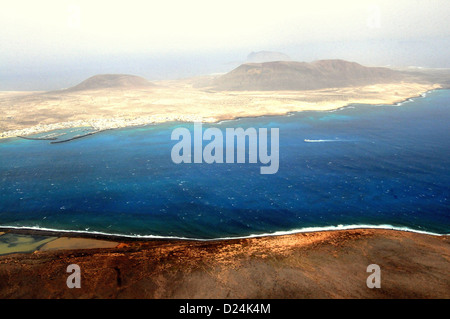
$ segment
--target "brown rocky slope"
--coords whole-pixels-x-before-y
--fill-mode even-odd
[[[17,254],[0,256],[0,298],[7,298],[450,298],[450,277],[448,272],[450,257],[450,242],[448,236],[433,236],[407,232],[374,229],[351,230],[303,233],[291,235],[209,242],[177,241],[129,241],[120,243],[116,248],[107,249],[40,251],[30,254]],[[66,285],[67,274],[66,269],[69,264],[78,264],[81,269],[81,289],[69,289]],[[366,284],[367,268],[372,263],[381,267],[381,288],[369,289]]]

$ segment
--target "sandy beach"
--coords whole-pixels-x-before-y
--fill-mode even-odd
[[[450,255],[450,242],[448,236],[434,236],[402,231],[375,229],[357,229],[353,230],[328,231],[266,237],[204,242],[195,241],[163,240],[146,241],[130,240],[61,237],[42,245],[33,252],[8,254],[0,256],[0,298],[7,298],[450,298],[450,278],[448,274]],[[66,267],[71,264],[79,265],[82,272],[82,289],[68,289],[66,285]],[[369,264],[378,264],[381,269],[381,289],[369,289],[366,285],[367,274],[366,269]],[[36,231],[26,236],[36,236]]]
[[[197,88],[195,80],[165,81],[155,82],[157,86],[144,89],[110,89],[104,90],[37,92],[0,92],[0,138],[23,136],[60,129],[79,127],[91,127],[96,131],[172,121],[191,122],[214,122],[242,117],[252,117],[266,115],[282,115],[286,113],[312,110],[323,111],[337,109],[353,103],[372,104],[394,104],[422,94],[430,90],[441,88],[441,84],[401,82],[342,88],[300,91],[219,91]]]

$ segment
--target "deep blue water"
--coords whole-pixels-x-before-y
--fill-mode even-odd
[[[116,234],[210,238],[251,235],[313,227],[344,225],[387,225],[444,234],[450,233],[450,90],[440,90],[399,106],[381,106],[355,105],[332,112],[303,112],[288,116],[249,118],[203,126],[222,128],[231,127],[280,128],[280,165],[278,173],[271,175],[260,175],[260,164],[174,164],[170,157],[172,146],[177,143],[169,138],[174,127],[192,128],[192,124],[174,123],[108,131],[66,143],[51,144],[47,141],[33,141],[14,138],[0,141],[0,226],[35,227],[65,230],[94,231]],[[304,139],[325,141],[311,143]]]

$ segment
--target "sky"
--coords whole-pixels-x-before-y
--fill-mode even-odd
[[[102,73],[129,73],[143,76],[150,80],[168,79],[228,71],[245,61],[250,52],[263,50],[284,52],[297,61],[338,58],[354,61],[367,65],[418,66],[439,68],[450,67],[450,25],[447,21],[450,16],[450,2],[446,0],[381,0],[377,1],[351,0],[331,1],[317,0],[313,1],[285,0],[268,1],[238,0],[216,1],[212,0],[118,1],[51,0],[31,1],[2,1],[0,8],[0,90],[50,90],[74,85],[92,75]]]

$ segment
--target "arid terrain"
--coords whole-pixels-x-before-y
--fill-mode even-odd
[[[448,236],[435,236],[399,231],[375,229],[357,229],[353,230],[331,231],[256,238],[206,242],[192,241],[130,241],[116,238],[114,243],[102,240],[95,249],[96,240],[83,238],[60,238],[43,244],[32,253],[11,254],[0,256],[0,298],[450,298],[450,277],[448,272],[450,259],[450,242]],[[66,269],[69,264],[78,264],[81,270],[81,289],[69,289],[66,285],[67,274]],[[371,264],[378,264],[381,270],[381,288],[368,289],[366,282],[368,275],[367,266]]]

